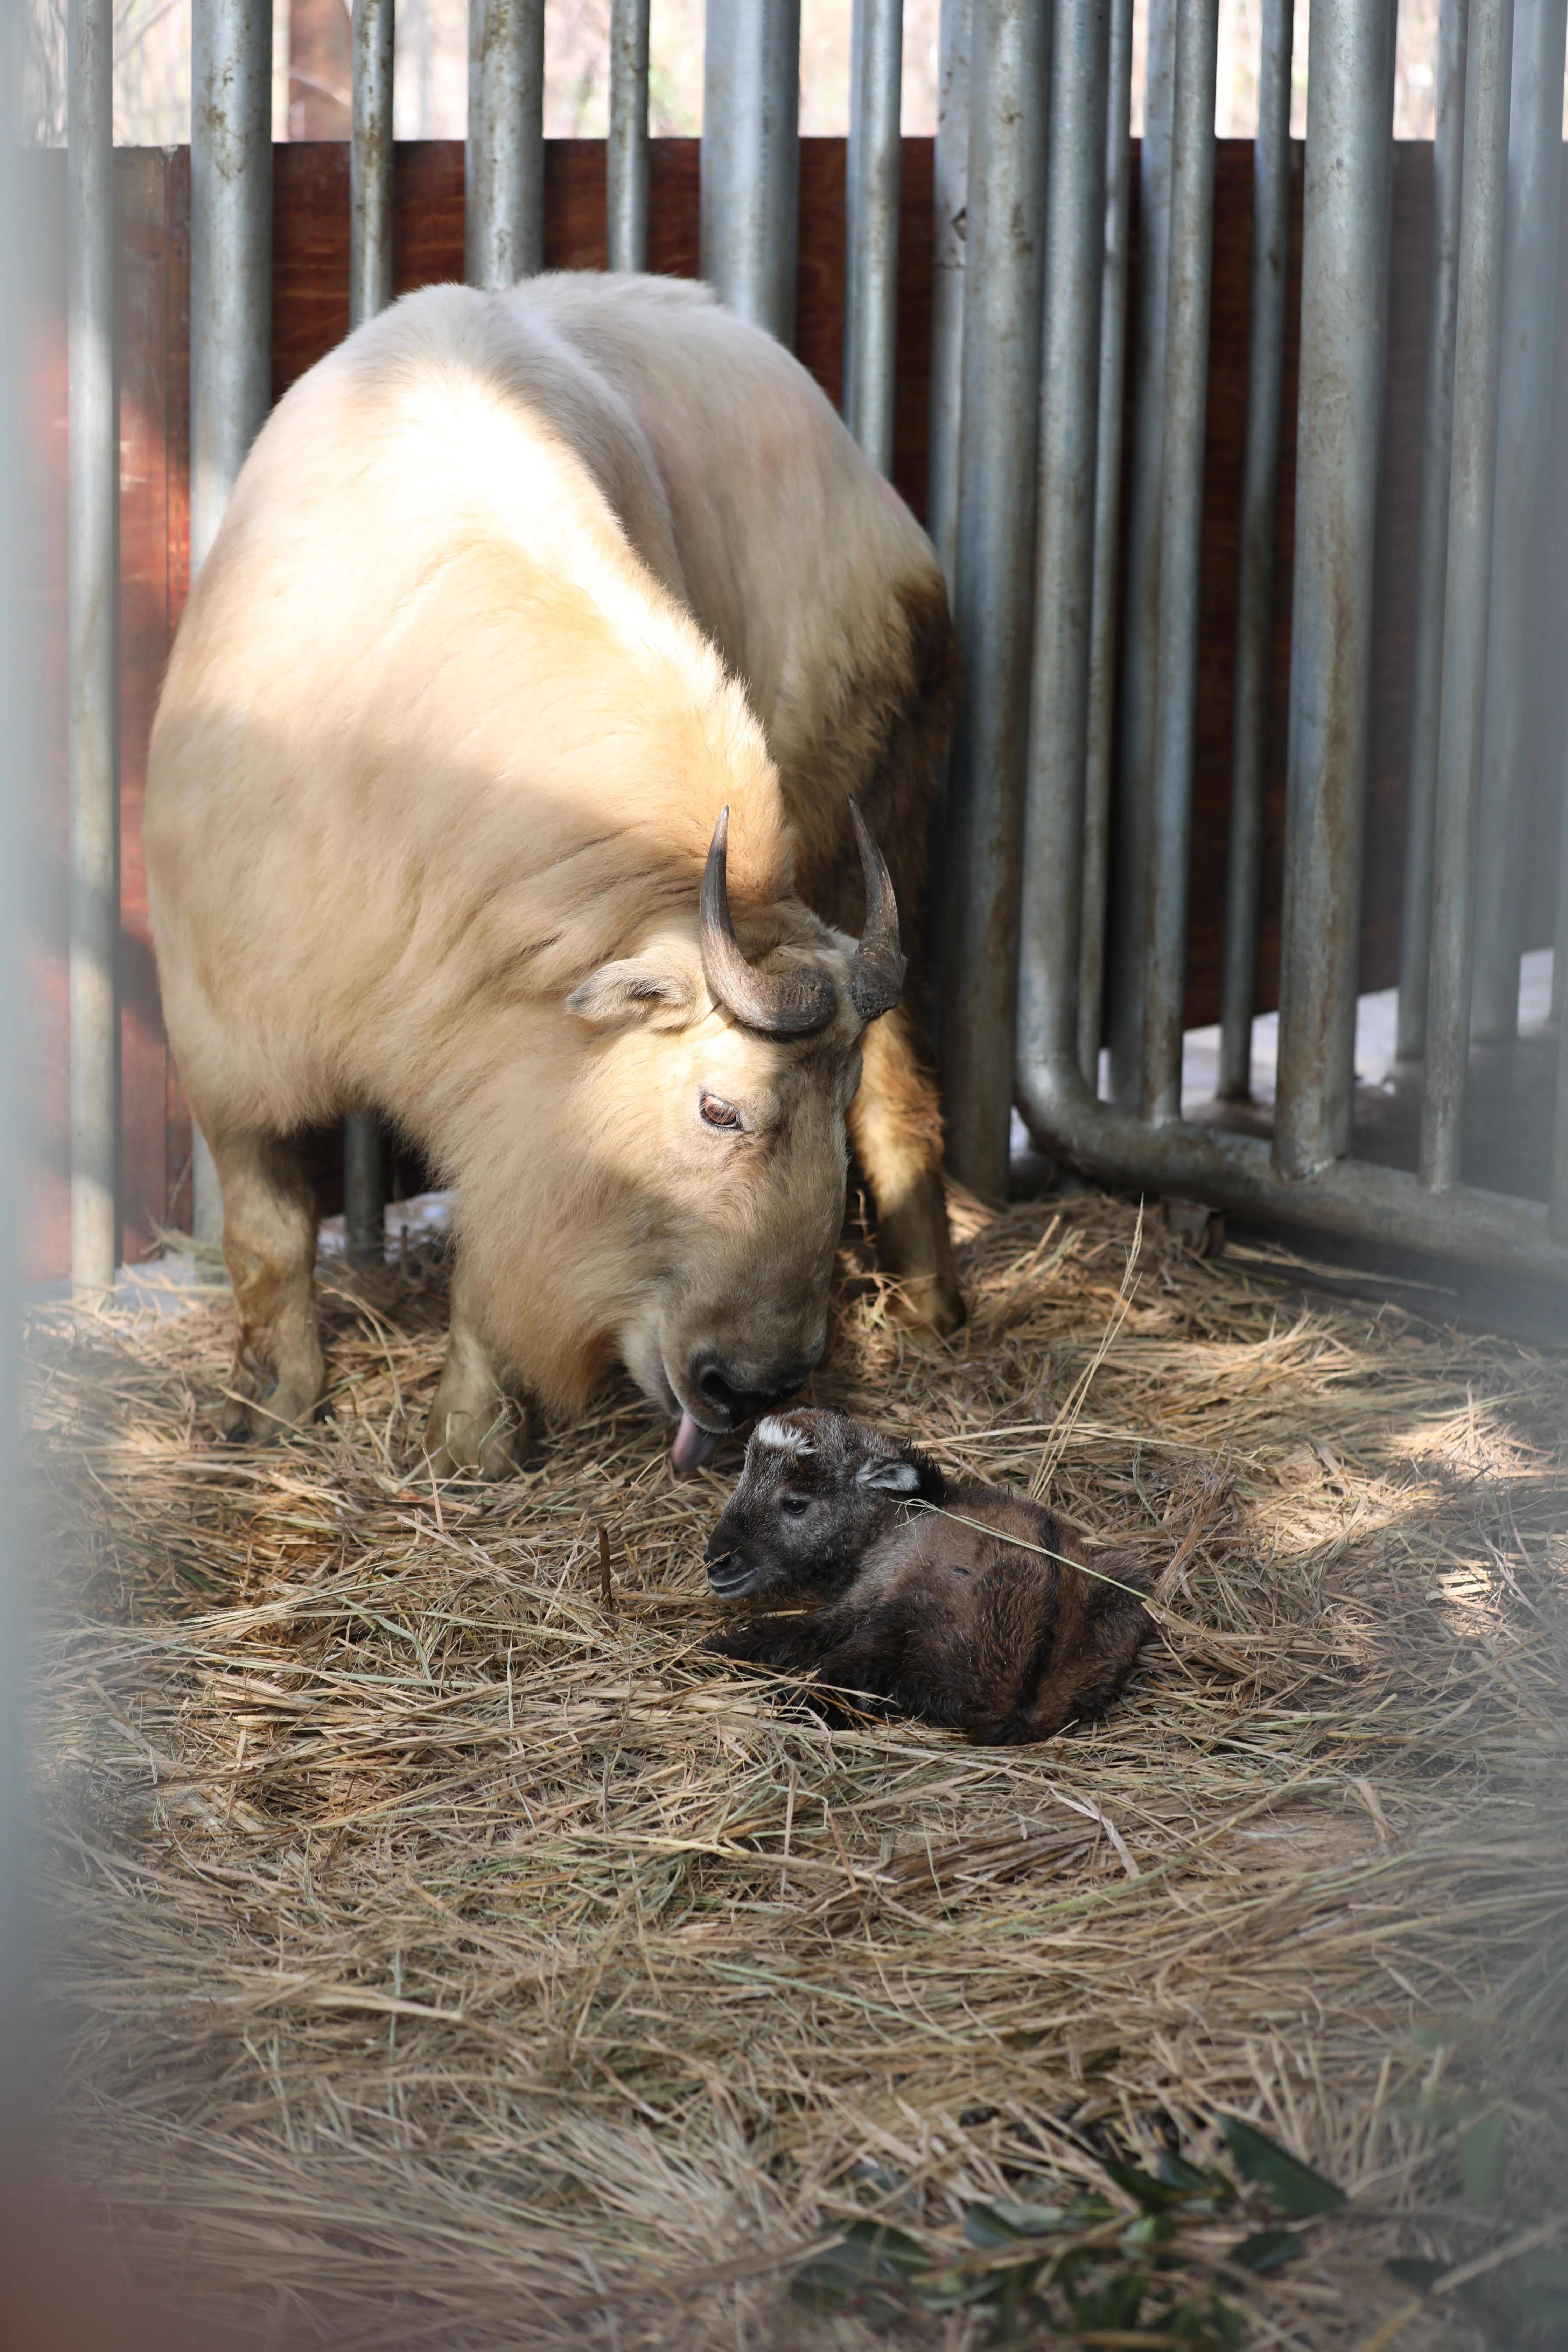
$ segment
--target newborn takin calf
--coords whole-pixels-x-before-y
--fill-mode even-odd
[[[710,1646],[727,1657],[789,1672],[814,1672],[821,1683],[988,1743],[1025,1743],[1048,1738],[1071,1719],[1100,1716],[1121,1691],[1152,1623],[1134,1591],[1140,1571],[1112,1556],[1097,1576],[1073,1563],[1056,1517],[1018,1491],[981,1482],[951,1482],[928,1456],[835,1411],[799,1410],[763,1418],[750,1440],[742,1480],[706,1548],[710,1586],[717,1595],[802,1613],[751,1615],[716,1636]]]

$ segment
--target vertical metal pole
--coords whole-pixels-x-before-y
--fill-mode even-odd
[[[1027,728],[1043,249],[1046,75],[1049,32],[1046,0],[984,0],[974,9],[961,432],[961,480],[955,606],[966,680],[953,744],[950,802],[942,1055],[949,1135],[948,1163],[959,1180],[984,1199],[1005,1198],[1013,1080],[1023,792]]]
[[[1077,1052],[1084,805],[1095,544],[1096,458],[1104,252],[1110,0],[1053,0],[1050,47],[1034,638],[1025,804],[1018,1008],[1020,1052],[1072,1057]]]
[[[731,310],[789,346],[794,343],[798,242],[800,0],[707,0],[703,128],[700,165],[700,264],[702,275]]]
[[[1542,498],[1550,446],[1556,343],[1559,224],[1562,192],[1565,0],[1515,0],[1509,141],[1509,172],[1489,642],[1477,889],[1471,1034],[1479,1041],[1510,1042],[1517,1035],[1522,910],[1523,823],[1536,669],[1536,612],[1540,594]]]
[[[1254,152],[1254,208],[1248,395],[1244,476],[1218,1097],[1244,1100],[1250,1095],[1251,1042],[1260,913],[1274,623],[1274,594],[1291,183],[1290,110],[1292,0],[1264,0],[1257,137]]]
[[[193,581],[212,545],[231,490],[270,404],[272,191],[270,0],[193,0],[190,316],[190,568]],[[203,1137],[193,1134],[194,1227],[200,1240],[221,1240],[222,1203],[216,1171]]]
[[[612,0],[610,26],[609,126],[606,157],[607,258],[610,270],[644,271],[647,268],[648,236],[649,144],[648,131],[649,0]]]
[[[395,0],[354,0],[353,17],[350,263],[349,320],[351,331],[390,304],[393,293],[393,103],[395,49]]]
[[[1559,869],[1553,959],[1553,1008],[1558,1032],[1553,1153],[1551,1185],[1550,1228],[1554,1239],[1568,1242],[1568,792],[1563,793],[1559,853]],[[1568,784],[1568,761],[1564,762],[1564,782]]]
[[[1392,163],[1393,0],[1314,0],[1310,21],[1287,821],[1275,1167],[1287,1179],[1307,1175],[1345,1151],[1350,1139],[1368,727],[1377,481],[1383,402]]]
[[[393,289],[393,119],[395,0],[355,0],[353,15],[349,316],[351,331],[390,304]],[[346,1253],[353,1264],[377,1263],[384,1254],[385,1205],[389,1185],[389,1153],[380,1118],[369,1112],[351,1114],[342,1123]]]
[[[1460,1181],[1460,1155],[1468,1053],[1493,522],[1507,204],[1512,0],[1472,0],[1468,47],[1463,204],[1457,311],[1452,467],[1445,610],[1443,680],[1436,810],[1433,906],[1420,1176],[1435,1191]]]
[[[1443,639],[1452,443],[1455,329],[1460,233],[1468,0],[1440,0],[1436,134],[1434,142],[1431,283],[1425,366],[1425,411],[1421,464],[1410,750],[1399,967],[1396,1055],[1401,1063],[1418,1063],[1425,1052],[1431,915],[1433,834],[1442,687]]]
[[[851,107],[847,166],[846,315],[845,319],[843,419],[870,463],[887,478],[892,474],[895,426],[901,140],[900,134],[902,0],[855,0],[852,37]]]
[[[1152,1121],[1179,1118],[1194,781],[1209,331],[1212,281],[1218,0],[1178,0],[1173,152],[1159,581],[1160,638],[1154,729],[1150,874],[1150,954],[1146,984],[1142,1110]]]
[[[1160,537],[1175,46],[1175,0],[1149,0],[1144,130],[1140,152],[1140,223],[1134,354],[1134,389],[1122,672],[1121,739],[1117,795],[1118,856],[1112,881],[1109,1021],[1111,1100],[1131,1108],[1142,1101],[1153,730],[1160,637]]]
[[[1103,276],[1100,312],[1095,505],[1079,990],[1079,1059],[1085,1084],[1096,1092],[1104,1015],[1105,960],[1115,720],[1118,592],[1120,580],[1128,268],[1130,256],[1131,0],[1110,0]]]
[[[112,1290],[119,1261],[120,1017],[119,425],[115,333],[116,215],[112,134],[112,0],[69,0],[68,14],[68,295],[71,1265],[75,1292],[88,1297]]]
[[[468,283],[486,291],[502,291],[542,268],[543,260],[543,0],[470,0],[470,96],[478,78],[478,130],[469,119],[465,263]],[[474,10],[481,11],[474,56]]]
[[[955,579],[970,100],[970,55],[972,0],[942,0],[939,31],[939,89],[934,159],[934,221],[931,393],[925,521],[951,593]]]

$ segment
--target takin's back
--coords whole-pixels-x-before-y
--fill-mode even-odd
[[[153,735],[145,823],[153,915],[172,1033],[193,1095],[247,1123],[286,1128],[365,1099],[401,1108],[459,1014],[468,1034],[514,1017],[519,1000],[555,1001],[668,910],[692,906],[718,809],[731,803],[730,887],[739,915],[786,892],[796,840],[813,831],[797,778],[812,777],[825,837],[844,824],[834,762],[813,758],[849,678],[893,662],[894,693],[919,693],[915,647],[882,643],[925,598],[946,618],[928,543],[795,361],[694,287],[585,275],[537,279],[501,298],[448,286],[412,295],[359,331],[290,390],[258,438],[181,623]],[[792,750],[798,773],[786,808],[757,712]],[[896,869],[924,827],[894,826]],[[878,725],[877,696],[859,692],[860,727]]]

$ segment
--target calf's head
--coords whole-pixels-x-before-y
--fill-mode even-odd
[[[843,1217],[847,1169],[845,1115],[860,1079],[859,1040],[868,1024],[899,1002],[904,971],[891,881],[876,844],[851,803],[866,880],[868,918],[858,944],[828,930],[795,900],[781,901],[752,918],[750,955],[736,935],[726,888],[728,810],[719,818],[705,868],[696,940],[675,927],[645,941],[638,955],[601,967],[574,991],[568,1008],[599,1033],[582,1120],[597,1175],[611,1174],[621,1295],[614,1313],[616,1349],[647,1394],[679,1423],[671,1461],[680,1473],[697,1467],[724,1432],[781,1402],[806,1379],[825,1347],[829,1278]]]
[[[831,1601],[852,1583],[871,1544],[914,1501],[939,1502],[945,1489],[941,1472],[926,1456],[833,1411],[797,1410],[761,1419],[749,1442],[742,1476],[706,1549],[710,1587],[717,1595],[781,1601],[808,1592]]]

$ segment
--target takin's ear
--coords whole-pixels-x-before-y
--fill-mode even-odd
[[[915,1463],[900,1457],[872,1457],[862,1463],[857,1473],[857,1483],[864,1486],[898,1495],[909,1496],[917,1492],[921,1483],[920,1471]]]
[[[695,981],[687,964],[674,953],[662,954],[654,950],[639,957],[611,961],[596,969],[567,996],[566,1010],[595,1025],[610,1026],[645,1021],[655,1026],[682,1026],[696,1000]]]

